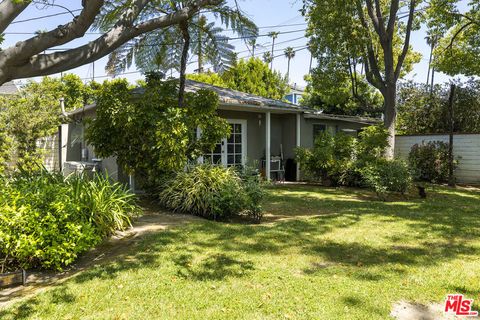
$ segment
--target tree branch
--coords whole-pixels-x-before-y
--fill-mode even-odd
[[[387,34],[389,34],[393,39],[393,34],[394,34],[397,15],[399,8],[399,0],[392,0],[390,8],[390,14],[387,29]]]
[[[21,2],[13,0],[5,0],[0,3],[0,33],[4,32],[14,19],[22,12],[26,9],[31,2],[26,0]]]
[[[39,54],[31,57],[27,64],[13,68],[12,73],[17,78],[22,78],[52,74],[75,68],[84,64],[90,63],[107,55],[123,44],[139,35],[158,29],[170,26],[185,21],[195,14],[201,8],[210,5],[220,4],[223,0],[198,0],[193,4],[182,9],[174,13],[146,21],[137,25],[131,26],[126,25],[120,21],[109,31],[95,40],[87,44],[74,49],[48,54]],[[0,83],[12,79],[4,77],[0,74]]]
[[[385,84],[383,78],[380,72],[375,52],[373,49],[372,36],[370,30],[370,28],[363,11],[363,8],[360,1],[358,0],[356,2],[358,14],[363,27],[369,35],[369,40],[366,46],[366,57],[364,57],[366,67],[366,73],[368,73],[370,78],[369,82],[373,84],[375,83],[378,85],[374,85],[381,91],[381,87]],[[368,67],[368,72],[367,71]]]
[[[16,63],[24,63],[26,58],[27,59],[34,55],[44,51],[49,48],[67,43],[77,38],[81,37],[87,32],[104,3],[104,0],[88,0],[85,5],[79,16],[78,16],[70,22],[64,25],[59,26],[51,31],[39,34],[24,41],[21,41],[15,44],[15,46],[9,48],[0,53],[0,59],[5,59],[6,63],[14,59]]]
[[[416,0],[411,0],[410,3],[409,19],[408,20],[406,30],[404,46],[402,52],[398,58],[397,64],[394,75],[396,80],[399,78],[401,70],[410,46],[410,40],[411,34],[414,18],[415,8],[416,4]]]

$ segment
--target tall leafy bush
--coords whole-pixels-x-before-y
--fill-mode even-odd
[[[0,271],[9,269],[38,267],[59,270],[75,261],[79,255],[97,244],[107,235],[118,229],[123,229],[129,226],[131,217],[139,213],[133,197],[129,192],[119,185],[111,182],[106,178],[98,177],[90,181],[74,176],[66,178],[58,174],[53,174],[42,171],[34,174],[28,173],[22,173],[9,180],[4,178],[0,191]]]
[[[414,176],[416,180],[435,183],[448,182],[449,160],[449,149],[448,144],[440,141],[430,141],[430,142],[418,144],[413,145],[409,154],[408,159],[410,165],[414,171]]]
[[[207,165],[197,165],[189,168],[174,175],[171,179],[167,179],[164,184],[159,196],[161,202],[165,207],[174,211],[192,214],[212,219],[223,219],[240,214],[246,214],[256,219],[261,219],[261,209],[260,204],[263,194],[258,176],[251,176],[242,180],[234,168],[225,168],[217,166]]]

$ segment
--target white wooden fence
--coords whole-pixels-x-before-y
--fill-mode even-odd
[[[458,169],[456,170],[455,175],[458,183],[473,184],[480,184],[480,134],[459,134],[454,136],[454,156],[459,159]],[[426,143],[430,141],[441,141],[449,143],[449,135],[415,135],[413,136],[396,136],[395,153],[397,158],[407,159],[407,158],[412,146],[416,144],[421,144],[423,140]]]

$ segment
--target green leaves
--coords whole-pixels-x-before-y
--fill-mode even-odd
[[[287,79],[283,77],[280,73],[270,70],[269,65],[258,58],[251,58],[247,60],[241,59],[231,68],[222,74],[221,76],[227,87],[232,89],[257,95],[273,99],[283,100],[287,93],[288,87]]]
[[[2,263],[0,270],[6,267],[10,269],[39,267],[49,269],[60,270],[74,262],[78,256],[100,242],[103,237],[111,234],[116,230],[122,230],[130,225],[131,218],[140,212],[136,205],[134,196],[127,191],[124,186],[110,182],[108,178],[96,177],[92,180],[77,176],[72,176],[65,178],[59,174],[51,174],[43,171],[38,173],[22,173],[9,180],[4,179],[0,185],[0,259]]]
[[[184,107],[179,109],[177,101],[178,81],[163,81],[154,77],[149,77],[146,84],[141,93],[133,96],[128,85],[125,81],[118,81],[104,84],[98,99],[96,117],[87,129],[87,139],[95,148],[96,153],[102,157],[116,156],[118,163],[130,173],[134,172],[139,176],[143,176],[149,185],[155,185],[163,174],[181,169],[190,161],[195,161],[200,156],[213,148],[215,144],[229,134],[229,127],[225,120],[220,118],[216,114],[218,103],[218,96],[213,92],[205,90],[200,90],[194,93],[186,93]],[[201,137],[197,137],[197,129],[201,130]]]
[[[256,219],[261,219],[261,210],[260,203],[263,197],[264,192],[261,187],[258,175],[246,175],[242,180],[234,168],[224,168],[219,166],[205,165],[198,165],[179,172],[163,183],[160,195],[160,201],[165,207],[174,211],[197,215],[212,219],[225,219],[237,214],[245,213]]]

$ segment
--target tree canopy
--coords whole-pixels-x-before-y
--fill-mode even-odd
[[[127,42],[144,34],[157,30],[168,28],[173,25],[184,23],[202,9],[206,12],[213,9],[223,8],[229,10],[225,0],[138,0],[134,1],[112,0],[90,0],[82,2],[80,13],[67,23],[45,32],[40,32],[29,38],[18,42],[13,46],[0,50],[0,84],[15,79],[46,75],[65,71],[97,60],[107,55]],[[18,16],[30,6],[40,3],[45,7],[56,6],[55,1],[51,0],[34,1],[30,0],[5,0],[0,3],[0,12],[2,16],[0,23],[0,33],[4,32]],[[67,44],[75,45],[71,42],[83,37],[88,30],[101,30],[100,36],[86,44],[63,50],[47,51],[52,48]],[[220,11],[217,15],[222,19],[226,16]]]
[[[428,25],[429,29],[443,35],[434,53],[434,66],[439,70],[447,74],[452,76],[461,74],[469,76],[480,75],[480,44],[480,1],[474,0],[469,2],[457,0],[433,0],[428,8]]]
[[[326,0],[304,0],[304,8],[303,12],[306,16],[309,24],[307,36],[310,36],[310,50],[318,60],[320,72],[325,72],[339,74],[342,81],[348,76],[352,81],[352,94],[356,95],[358,80],[357,74],[364,72],[366,80],[381,92],[384,98],[384,113],[385,125],[390,133],[390,147],[388,151],[390,158],[393,154],[396,114],[396,85],[398,80],[411,69],[413,63],[419,59],[419,55],[412,51],[410,45],[411,32],[420,26],[414,21],[420,18],[419,10],[424,2],[419,0],[399,1],[401,0],[383,1],[359,0],[352,1],[340,0],[334,2]],[[317,79],[330,79],[319,77]]]
[[[212,149],[219,140],[229,134],[229,126],[226,120],[219,118],[216,113],[219,101],[216,93],[208,90],[199,90],[194,93],[186,93],[184,106],[179,107],[176,101],[179,85],[177,80],[162,81],[156,76],[148,76],[143,92],[137,97],[133,97],[128,83],[124,80],[116,80],[104,84],[97,101],[96,118],[92,120],[87,129],[87,140],[94,146],[96,154],[102,157],[116,156],[118,162],[126,171],[145,178],[147,183],[155,184],[166,173],[182,169],[190,161],[194,161],[206,152]],[[197,128],[202,132],[197,136]]]
[[[251,58],[247,60],[241,59],[233,64],[231,68],[220,74],[213,73],[195,74],[188,75],[187,78],[198,81],[214,85],[257,95],[273,99],[283,100],[288,91],[288,81],[279,72],[270,70],[268,63],[264,62],[259,58]]]
[[[450,129],[450,120],[448,106],[448,101],[451,87],[447,84],[434,86],[433,90],[423,84],[417,84],[412,82],[408,82],[401,85],[399,89],[398,100],[398,131],[402,134],[412,134],[447,133]],[[480,81],[470,80],[464,83],[457,83],[454,105],[454,132],[461,133],[480,133]]]
[[[0,128],[4,131],[0,135],[0,158],[13,160],[17,166],[29,167],[37,162],[40,155],[37,146],[37,140],[54,134],[61,122],[60,98],[65,98],[65,111],[70,111],[80,107],[87,103],[92,103],[99,85],[95,83],[85,85],[77,75],[67,74],[60,78],[44,77],[40,82],[30,81],[22,88],[18,94],[0,97]]]

